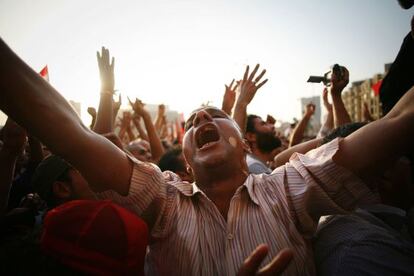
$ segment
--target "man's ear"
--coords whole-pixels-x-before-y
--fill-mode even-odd
[[[255,133],[247,132],[245,134],[245,138],[249,143],[256,142],[256,135]]]
[[[60,181],[55,181],[52,185],[53,194],[58,198],[63,199],[70,198],[72,195],[71,187],[67,183]]]
[[[242,140],[241,144],[245,152],[249,153],[253,153],[252,152],[247,139],[242,139]]]

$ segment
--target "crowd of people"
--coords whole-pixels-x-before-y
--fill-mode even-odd
[[[288,135],[276,129],[276,120],[270,115],[265,118],[247,112],[247,108],[267,79],[259,64],[252,68],[247,65],[243,76],[237,76],[225,87],[221,108],[205,105],[196,108],[184,122],[167,120],[165,103],[159,104],[157,116],[153,119],[142,100],[128,98],[129,110],[120,115],[121,97],[115,95],[115,62],[108,49],[103,47],[97,55],[101,84],[99,108],[87,108],[92,120],[90,127],[86,127],[66,100],[46,81],[21,60],[4,42],[0,39],[0,109],[9,116],[0,133],[0,197],[1,227],[0,274],[5,275],[36,275],[40,274],[89,275],[414,275],[414,76],[411,70],[414,50],[414,17],[412,27],[381,86],[383,117],[375,120],[367,112],[365,122],[352,122],[341,96],[349,81],[349,71],[342,65],[340,71],[333,71],[329,87],[324,87],[322,100],[327,115],[316,137],[305,137],[305,130],[315,111],[315,104],[305,105],[303,116]]]

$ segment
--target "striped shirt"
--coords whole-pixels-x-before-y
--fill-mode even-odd
[[[244,184],[237,189],[231,201],[226,221],[211,200],[194,184],[183,182],[173,173],[161,173],[156,166],[135,161],[129,194],[125,197],[110,191],[99,194],[100,198],[111,198],[123,206],[128,208],[145,219],[144,213],[150,208],[156,209],[156,221],[152,228],[150,248],[147,258],[147,267],[150,275],[235,275],[243,262],[258,245],[264,243],[269,246],[269,253],[263,264],[267,264],[282,248],[290,247],[294,252],[294,258],[286,270],[285,275],[311,275],[315,273],[311,243],[311,238],[316,229],[320,216],[335,213],[343,213],[352,208],[360,201],[370,202],[373,194],[359,179],[348,171],[336,165],[331,159],[340,145],[337,139],[305,155],[295,154],[287,164],[278,168],[269,175],[249,175]]]

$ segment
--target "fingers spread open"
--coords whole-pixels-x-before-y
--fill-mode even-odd
[[[263,77],[266,72],[265,68],[260,74],[260,75],[257,76],[255,80],[255,83],[259,82],[262,77]]]
[[[231,90],[232,88],[232,86],[235,80],[236,79],[233,79],[230,84],[229,87]]]
[[[257,85],[257,89],[258,89],[264,85],[268,80],[269,79],[265,79],[265,80],[258,84]]]
[[[249,71],[249,65],[247,65],[246,68],[246,70],[244,74],[243,81],[246,81],[248,79]]]
[[[252,72],[249,77],[248,80],[250,82],[252,81],[256,73],[257,72],[260,65],[258,64],[257,64]]]

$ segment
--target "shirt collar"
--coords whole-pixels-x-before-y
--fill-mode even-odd
[[[251,200],[257,205],[259,205],[259,201],[256,194],[255,189],[254,183],[255,184],[254,180],[254,176],[251,174],[249,174],[242,186],[242,187],[246,187],[248,194]]]
[[[204,192],[197,186],[195,182],[194,183],[190,183],[181,181],[181,182],[175,185],[180,192],[184,195],[190,197],[195,195],[199,193],[205,196],[206,196]],[[254,179],[253,175],[249,175],[246,179],[244,183],[236,190],[235,195],[239,193],[241,193],[242,189],[246,188],[248,194],[250,199],[257,205],[259,205],[259,201],[255,192],[254,183]]]

